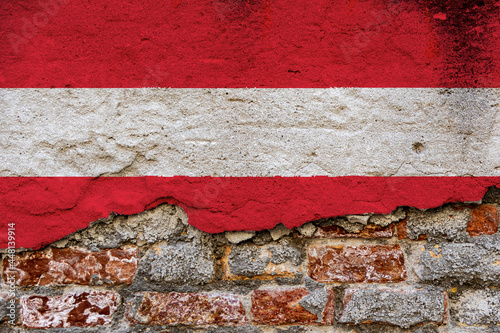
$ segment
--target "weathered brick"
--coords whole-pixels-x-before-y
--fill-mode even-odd
[[[421,240],[430,237],[444,237],[452,240],[466,230],[470,217],[470,209],[466,207],[455,207],[449,206],[432,210],[422,211],[413,208],[408,211],[407,218],[398,224],[398,232],[399,238],[408,238],[414,240]]]
[[[238,296],[229,294],[181,293],[174,292],[165,294],[163,293],[144,292],[136,294],[136,298],[128,304],[127,316],[131,322],[149,325],[240,325],[247,323],[247,320],[243,306]]]
[[[251,278],[265,280],[272,279],[278,277],[293,277],[298,270],[303,258],[300,250],[289,244],[288,240],[284,240],[276,244],[268,244],[261,246],[250,244],[238,245],[225,248],[224,254],[221,262],[225,280],[243,280]]]
[[[161,282],[181,284],[204,284],[210,282],[214,275],[214,264],[211,247],[198,243],[187,243],[169,244],[161,243],[152,247],[141,260],[139,266],[140,272],[149,280],[155,282]]]
[[[391,290],[377,289],[348,289],[345,293],[343,302],[344,308],[339,323],[350,324],[365,324],[374,323],[395,325],[406,328],[415,325],[428,322],[442,323],[446,320],[447,304],[447,298],[446,293],[434,290],[408,289],[395,289]]]
[[[308,262],[309,276],[314,280],[325,283],[330,282],[350,283],[373,282],[385,283],[386,282],[397,282],[405,280],[407,275],[404,263],[404,255],[399,245],[363,245],[359,246],[311,246],[308,250]]]
[[[476,291],[467,291],[459,297],[458,301],[453,306],[456,310],[455,319],[462,324],[469,325],[500,325],[500,290],[478,290]]]
[[[488,282],[496,285],[500,284],[500,234],[496,234],[489,236],[485,235],[472,238],[473,242],[467,243],[443,243],[434,245],[426,244],[421,250],[416,253],[417,257],[415,261],[414,270],[418,277],[425,282],[437,282],[446,284],[455,283],[462,283],[476,281]]]
[[[490,235],[495,233],[498,231],[499,219],[499,211],[495,205],[481,205],[471,210],[471,216],[466,230],[469,234],[471,236]]]
[[[254,231],[225,231],[225,236],[228,241],[233,244],[237,244],[250,239],[254,237],[257,233]]]
[[[92,252],[85,249],[69,248],[57,249],[59,248],[51,248],[45,251],[24,253],[16,256],[17,267],[13,270],[9,270],[8,274],[16,276],[16,284],[21,286],[38,285],[42,286],[46,285],[79,284],[83,285],[103,283],[108,284],[130,284],[137,270],[138,264],[138,251],[137,247],[126,247],[119,249],[113,249],[101,250],[97,252]],[[5,258],[3,276],[6,278],[8,264]]]
[[[48,296],[36,295],[24,296],[20,298],[21,308],[21,316],[22,322],[25,327],[32,328],[76,327],[90,327],[110,324],[114,313],[117,307],[119,296],[116,292],[108,291],[91,291],[67,294],[60,296]]]
[[[406,224],[407,220],[406,218],[401,221],[397,223],[396,227],[399,240],[400,239],[404,239],[408,237]],[[421,235],[419,239],[420,241],[420,238],[423,238]],[[426,234],[425,236],[424,234],[425,238],[427,238]]]
[[[306,309],[307,305],[307,299],[314,294],[303,288],[285,288],[287,289],[258,290],[254,290],[251,297],[252,301],[252,305],[251,309],[253,320],[256,324],[267,325],[298,324],[333,324],[334,318],[334,292],[330,290],[326,290],[322,291],[325,296],[324,305],[317,311],[311,309]]]
[[[339,226],[334,225],[324,226],[318,226],[314,233],[308,237],[301,234],[298,235],[299,238],[361,238],[365,239],[376,238],[391,238],[394,234],[394,224],[384,227],[377,225],[371,224],[367,224],[361,231],[357,232],[350,232]]]

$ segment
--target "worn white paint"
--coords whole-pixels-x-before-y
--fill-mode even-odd
[[[291,176],[331,175],[413,176],[430,175],[457,176],[500,176],[500,89],[349,89],[336,89],[0,89],[0,176],[67,176],[136,175]]]

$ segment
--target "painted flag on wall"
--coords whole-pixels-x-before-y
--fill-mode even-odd
[[[0,145],[1,149],[0,178],[1,247],[8,247],[7,223],[16,223],[16,247],[39,248],[112,213],[134,214],[166,202],[183,207],[191,224],[207,232],[268,229],[281,222],[291,228],[316,219],[348,214],[388,213],[400,206],[431,208],[450,202],[480,200],[489,186],[500,186],[500,1],[367,0],[329,1],[269,0],[190,0],[148,1],[7,0],[0,3]]]

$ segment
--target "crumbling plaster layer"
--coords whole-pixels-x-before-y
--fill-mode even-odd
[[[0,141],[2,156],[0,176],[116,176],[152,175],[169,176],[179,175],[194,176],[301,176],[324,175],[333,176],[356,175],[383,176],[500,176],[500,89],[384,89],[333,88],[329,89],[0,89],[1,126]]]

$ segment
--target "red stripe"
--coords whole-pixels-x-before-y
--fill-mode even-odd
[[[400,206],[409,206],[423,209],[435,207],[451,202],[476,201],[481,199],[490,185],[500,187],[500,177],[359,177],[258,177],[238,178],[184,177],[154,177],[66,178],[24,178],[8,177],[0,178],[0,213],[2,219],[0,248],[7,247],[7,237],[8,223],[16,223],[16,247],[38,248],[87,226],[92,221],[108,216],[112,212],[119,214],[135,214],[163,203],[177,204],[185,210],[189,218],[189,223],[201,230],[214,233],[226,230],[259,230],[272,228],[280,222],[291,228],[316,219],[349,214],[376,213],[388,213]]]
[[[66,0],[5,0],[0,3],[0,87],[307,87],[500,87],[500,53],[499,2],[491,0],[474,1],[466,0],[354,0],[342,1],[320,0],[311,1],[297,0],[100,0],[88,1]]]

